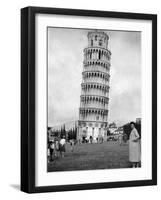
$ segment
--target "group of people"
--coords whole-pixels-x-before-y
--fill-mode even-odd
[[[48,162],[49,162],[53,161],[55,157],[64,157],[65,150],[65,146],[66,142],[65,136],[61,137],[63,138],[59,138],[55,137],[52,141],[51,139],[48,143]]]
[[[98,135],[98,138],[97,136],[96,140],[98,144],[102,144],[104,141],[104,139],[102,135]],[[89,141],[92,145],[93,141],[93,137],[91,135],[89,138]]]
[[[91,144],[95,143],[93,136],[88,137],[90,138],[84,136],[84,137],[79,138],[78,140],[78,144],[86,143],[90,143]],[[100,144],[104,142],[104,139],[102,135],[98,135],[97,139],[96,137],[96,141],[99,145]]]
[[[54,161],[55,159],[56,158],[60,158],[58,157],[62,158],[64,157],[66,150],[66,144],[67,142],[65,136],[64,136],[61,138],[56,137],[51,140],[48,141],[48,163]],[[74,151],[75,140],[74,139],[70,139],[69,141],[71,153],[72,152]]]

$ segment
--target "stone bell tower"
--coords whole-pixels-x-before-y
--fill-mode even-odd
[[[104,137],[108,123],[108,113],[109,91],[110,67],[110,63],[111,53],[108,48],[108,43],[109,37],[105,32],[99,31],[93,31],[88,33],[88,47],[84,49],[84,57],[81,88],[80,104],[79,113],[78,134],[78,138],[87,137],[88,139],[91,135],[95,141],[99,136]]]

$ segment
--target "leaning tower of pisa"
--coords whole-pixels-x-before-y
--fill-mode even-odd
[[[105,136],[106,129],[108,124],[108,113],[109,91],[110,65],[110,61],[111,53],[108,49],[108,43],[109,37],[105,32],[99,31],[93,31],[88,33],[88,47],[84,49],[84,53],[83,70],[82,75],[81,92],[80,101],[78,131],[78,138],[85,137],[90,138],[88,137],[92,136],[95,142],[99,136]]]

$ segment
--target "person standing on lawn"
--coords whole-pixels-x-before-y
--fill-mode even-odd
[[[123,139],[124,143],[126,143],[128,138],[127,139],[127,134],[125,133],[123,133]]]
[[[74,146],[76,144],[74,143],[74,139],[71,139],[70,142],[71,148],[71,152],[75,151],[74,150]]]
[[[136,123],[132,122],[130,124],[132,130],[131,131],[129,138],[129,160],[132,164],[133,169],[135,167],[139,167],[139,163],[141,160],[141,150],[140,141],[140,137],[136,128],[135,129],[135,124]]]
[[[123,136],[121,132],[119,135],[119,143],[121,147],[123,140]]]
[[[59,146],[59,141],[57,137],[55,139],[55,156],[58,157],[59,153],[59,149],[60,151]]]
[[[55,149],[55,145],[54,141],[51,141],[50,144],[50,161],[53,161],[54,157]]]
[[[63,137],[60,141],[59,143],[60,147],[59,146],[60,156],[63,157],[64,157],[65,149],[66,139],[65,141],[65,136],[63,136]]]
[[[93,137],[91,135],[89,139],[90,139],[90,144],[94,143],[93,142]]]

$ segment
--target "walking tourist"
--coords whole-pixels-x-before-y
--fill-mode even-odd
[[[59,146],[59,142],[58,138],[55,138],[55,156],[58,157],[59,153],[59,149],[60,151]]]
[[[53,161],[53,154],[55,150],[55,146],[54,141],[51,141],[50,146],[50,161]]]
[[[121,134],[119,134],[119,141],[120,147],[122,145],[123,139],[123,135]]]
[[[74,150],[74,143],[75,145],[74,140],[75,139],[71,139],[70,142],[71,148],[71,152],[75,151]]]
[[[93,142],[93,137],[91,135],[90,138],[89,137],[90,140],[91,145]]]
[[[60,152],[60,156],[63,157],[64,157],[65,149],[66,139],[65,141],[65,136],[62,136],[64,137],[60,140],[59,144],[60,144],[59,148]]]
[[[140,137],[136,128],[135,129],[135,124],[136,123],[132,122],[130,123],[131,127],[131,130],[132,128],[129,138],[129,160],[132,164],[133,169],[135,167],[139,167],[139,163],[141,160],[141,152],[140,141]]]
[[[101,145],[103,142],[103,136],[99,134],[98,137],[98,141]]]
[[[49,164],[50,160],[50,148],[48,148],[47,151],[47,161]]]
[[[128,139],[127,134],[125,132],[123,135],[123,139],[124,143],[126,143]]]

